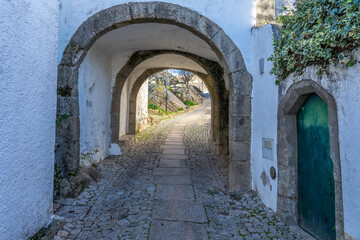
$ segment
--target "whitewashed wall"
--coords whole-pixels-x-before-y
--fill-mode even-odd
[[[224,29],[224,30],[239,48],[243,55],[248,69],[251,69],[250,42],[250,30],[254,23],[255,10],[253,6],[254,4],[253,0],[176,0],[163,0],[163,2],[167,2],[177,4],[194,10],[207,17]],[[91,0],[60,0],[60,12],[59,51],[59,60],[60,62],[64,50],[71,37],[75,32],[76,30],[87,18],[103,9],[116,5],[129,2],[125,0],[89,1]],[[149,2],[152,0],[144,0],[141,2]]]
[[[80,142],[81,164],[88,165],[99,162],[109,155],[108,149],[110,144],[110,114],[111,92],[111,63],[108,55],[104,52],[95,44],[89,51],[79,69],[79,80],[78,84],[79,90],[80,128]]]
[[[55,131],[57,70],[58,16],[58,1],[39,0],[35,1],[24,0],[16,1],[0,1],[0,157],[0,239],[14,240],[26,239],[34,234],[42,227],[51,222],[53,194],[53,182]]]
[[[148,81],[146,80],[142,85],[140,89],[139,90],[137,98],[136,113],[136,124],[145,124],[147,123],[148,113]]]
[[[360,227],[359,223],[360,209],[360,163],[359,159],[360,139],[360,75],[360,48],[353,53],[358,63],[352,67],[346,67],[340,64],[332,64],[329,68],[328,73],[321,76],[317,75],[318,68],[313,66],[307,68],[304,74],[300,76],[295,76],[291,75],[286,81],[286,86],[282,94],[295,82],[305,79],[311,79],[319,84],[333,96],[337,105],[340,151],[342,178],[343,200],[344,211],[345,231],[356,239],[360,239]]]
[[[252,30],[251,38],[252,42],[251,47],[253,63],[253,81],[252,104],[252,114],[251,165],[252,183],[253,189],[257,191],[265,204],[276,211],[277,193],[277,179],[273,180],[270,176],[270,167],[274,166],[277,170],[276,146],[277,132],[278,87],[274,84],[276,79],[274,75],[270,75],[270,71],[272,67],[272,62],[267,61],[273,50],[272,42],[273,36],[273,26],[269,24],[257,29]],[[274,141],[273,150],[273,159],[264,158],[262,154],[262,138],[271,139]],[[264,74],[260,73],[259,60],[264,58]]]

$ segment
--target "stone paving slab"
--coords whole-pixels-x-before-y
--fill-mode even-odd
[[[181,149],[164,149],[163,152],[163,154],[176,155],[183,155],[185,154],[185,150]]]
[[[183,138],[184,135],[182,131],[181,133],[179,132],[171,132],[166,136],[169,137],[179,137]]]
[[[178,149],[185,150],[185,146],[184,145],[176,144],[168,144],[166,145],[162,145],[161,144],[160,149]]]
[[[152,218],[158,220],[164,220],[183,221],[201,223],[206,223],[208,220],[206,215],[205,210],[202,204],[198,202],[189,200],[154,200],[152,214]]]
[[[149,239],[152,240],[207,240],[208,238],[206,231],[204,226],[200,224],[190,223],[179,222],[163,221],[156,220],[152,222],[152,227],[151,227]]]
[[[159,175],[168,176],[172,176],[187,175],[191,175],[191,170],[187,168],[154,168],[153,171],[153,175],[155,176]]]
[[[168,185],[177,184],[192,184],[192,181],[191,176],[187,175],[183,176],[155,176],[155,183],[158,184],[170,184]]]
[[[182,155],[178,154],[180,155],[170,154],[162,154],[160,157],[160,159],[173,160],[186,160],[190,158],[186,155],[184,154]]]
[[[169,160],[164,159],[160,160],[160,162],[159,167],[166,168],[184,168],[186,167],[186,163],[185,160]]]
[[[168,185],[158,184],[156,188],[155,196],[154,197],[155,199],[172,200],[194,200],[194,194],[192,185]]]
[[[184,145],[183,141],[171,141],[165,140],[164,144],[167,145],[179,145],[183,146]]]
[[[183,137],[168,137],[164,140],[167,141],[182,141],[183,139]]]

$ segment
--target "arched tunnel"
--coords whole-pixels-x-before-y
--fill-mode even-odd
[[[115,6],[93,15],[82,24],[72,37],[65,50],[58,71],[58,101],[57,114],[58,122],[56,134],[56,162],[64,182],[75,192],[82,188],[84,180],[78,166],[83,153],[95,152],[96,158],[103,160],[108,154],[110,144],[117,143],[120,136],[135,133],[135,115],[137,91],[149,75],[161,69],[171,68],[186,69],[198,73],[208,87],[212,99],[211,126],[212,137],[216,142],[218,154],[229,154],[229,179],[231,191],[238,192],[250,189],[251,93],[251,76],[247,71],[240,52],[222,29],[205,17],[195,12],[177,5],[156,2],[154,3],[134,3]],[[60,185],[60,191],[63,196],[67,194]]]

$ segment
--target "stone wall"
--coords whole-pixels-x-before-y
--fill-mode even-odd
[[[53,196],[54,156],[56,105],[57,67],[58,17],[58,1],[39,0],[35,1],[25,0],[16,1],[0,1],[0,151],[1,155],[0,166],[0,239],[26,239],[38,231],[41,227],[45,226],[51,221]]]

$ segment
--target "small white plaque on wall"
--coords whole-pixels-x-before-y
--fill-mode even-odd
[[[274,140],[272,139],[266,138],[262,138],[262,157],[267,159],[274,160]]]

